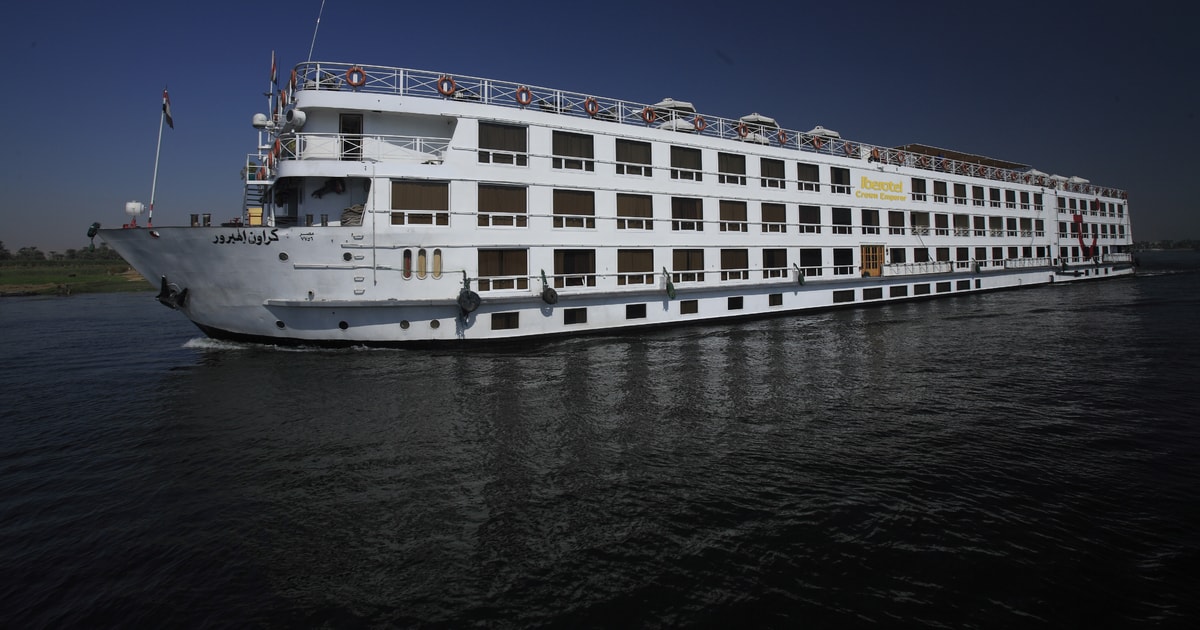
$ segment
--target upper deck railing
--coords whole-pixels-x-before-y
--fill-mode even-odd
[[[472,101],[512,108],[535,108],[564,115],[602,120],[623,124],[660,127],[694,134],[834,156],[865,158],[873,162],[1006,182],[1027,184],[1111,198],[1128,198],[1124,191],[1040,174],[857,142],[826,134],[817,134],[635,102],[544,87],[468,76],[392,67],[326,62],[305,62],[294,68],[289,90],[338,90]]]

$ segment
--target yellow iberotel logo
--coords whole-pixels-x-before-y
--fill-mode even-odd
[[[904,201],[907,197],[904,195],[903,182],[883,181],[872,180],[866,176],[862,176],[859,189],[855,193],[856,198],[896,201]]]

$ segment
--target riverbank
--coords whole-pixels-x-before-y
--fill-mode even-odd
[[[68,295],[82,293],[104,293],[142,291],[155,288],[122,260],[33,261],[11,261],[0,262],[0,297],[43,295]]]

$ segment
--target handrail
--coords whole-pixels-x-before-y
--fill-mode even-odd
[[[658,107],[648,104],[524,84],[460,75],[394,67],[330,62],[306,62],[295,65],[295,81],[288,90],[341,90],[472,101],[514,108],[536,108],[566,115],[643,126],[663,126],[700,135],[848,158],[865,158],[873,162],[1014,183],[1020,183],[1117,199],[1128,199],[1127,193],[1119,189],[1059,180],[1048,176],[919,153],[737,120]]]

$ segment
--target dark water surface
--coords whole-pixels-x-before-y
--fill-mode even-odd
[[[11,628],[141,626],[837,627],[917,625],[941,627],[1191,626],[1200,611],[1200,258],[1195,253],[1144,254],[1139,277],[641,334],[537,343],[520,351],[282,350],[211,342],[147,294],[3,299],[0,312],[0,626]]]

